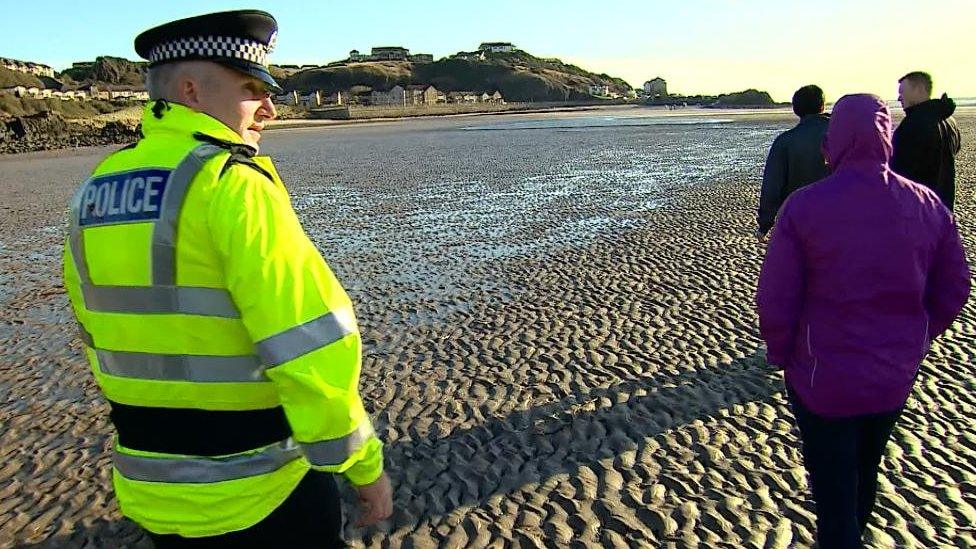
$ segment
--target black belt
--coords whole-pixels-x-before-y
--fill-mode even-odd
[[[195,409],[160,408],[127,405],[111,401],[111,419],[117,430],[120,444],[126,448],[143,451],[202,456],[214,456],[238,453],[277,443],[291,436],[291,430],[282,407],[244,411],[215,411]]]

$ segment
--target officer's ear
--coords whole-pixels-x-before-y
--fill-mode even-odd
[[[200,105],[199,89],[199,85],[196,79],[189,75],[186,75],[179,83],[179,91],[183,104],[194,109]]]
[[[179,102],[197,110],[201,110],[202,103],[205,99],[204,87],[212,84],[213,77],[211,72],[213,68],[209,63],[194,61],[182,63],[176,83],[175,90],[179,97]]]

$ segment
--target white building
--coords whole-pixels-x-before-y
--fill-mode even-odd
[[[383,105],[404,106],[406,103],[406,91],[404,87],[396,84],[394,87],[387,91],[372,91],[370,95],[370,105]]]
[[[480,101],[480,96],[474,92],[468,91],[457,91],[447,93],[447,103],[476,103]]]
[[[374,60],[381,61],[385,60],[394,61],[398,61],[407,60],[410,55],[409,49],[396,46],[392,46],[388,47],[373,47],[368,60]]]
[[[511,43],[507,42],[488,42],[484,43],[481,43],[478,50],[491,53],[508,53],[513,51],[517,48]]]
[[[299,96],[297,91],[293,91],[278,95],[275,95],[273,99],[273,103],[288,105],[297,105],[299,100]]]
[[[490,94],[486,92],[482,93],[479,98],[480,102],[485,103],[493,103],[504,104],[505,102],[501,93],[497,90]]]
[[[92,100],[102,100],[107,101],[111,99],[111,92],[108,90],[99,88],[97,85],[91,85],[88,89],[88,94]]]
[[[347,59],[348,62],[385,61],[409,61],[417,63],[431,63],[434,61],[433,54],[421,53],[415,54],[411,54],[409,49],[397,46],[391,46],[389,47],[373,47],[370,54],[364,54],[357,50],[351,50]]]
[[[46,65],[30,62],[21,61],[7,58],[0,58],[0,66],[14,71],[37,75],[38,76],[44,76],[53,78],[55,74],[53,69]]]

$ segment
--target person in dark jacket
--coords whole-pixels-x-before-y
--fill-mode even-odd
[[[940,99],[931,99],[933,86],[931,76],[923,72],[912,72],[899,79],[899,99],[905,111],[906,116],[894,133],[894,149],[892,167],[894,171],[933,190],[950,210],[954,208],[955,192],[955,157],[961,149],[960,131],[952,115],[955,110],[955,102],[944,93]]]
[[[834,107],[825,144],[832,175],[795,192],[783,206],[772,233],[758,285],[757,301],[761,334],[767,345],[767,362],[783,367],[788,395],[799,429],[817,516],[817,540],[822,548],[859,547],[874,505],[880,461],[894,425],[910,393],[930,344],[948,329],[965,304],[970,291],[970,273],[961,239],[952,215],[931,190],[890,171],[891,121],[887,105],[874,95],[855,95],[842,98]]]
[[[814,84],[797,89],[792,99],[793,111],[801,120],[796,126],[777,137],[770,149],[764,171],[758,211],[758,224],[757,237],[762,241],[773,226],[778,210],[789,195],[797,189],[827,176],[828,172],[821,149],[822,140],[827,130],[829,117],[824,114],[825,98],[822,89]]]

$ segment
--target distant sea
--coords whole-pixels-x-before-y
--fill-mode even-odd
[[[976,98],[961,98],[953,97],[952,99],[954,100],[957,106],[976,106]],[[887,102],[890,108],[902,108],[898,100],[888,100]]]

